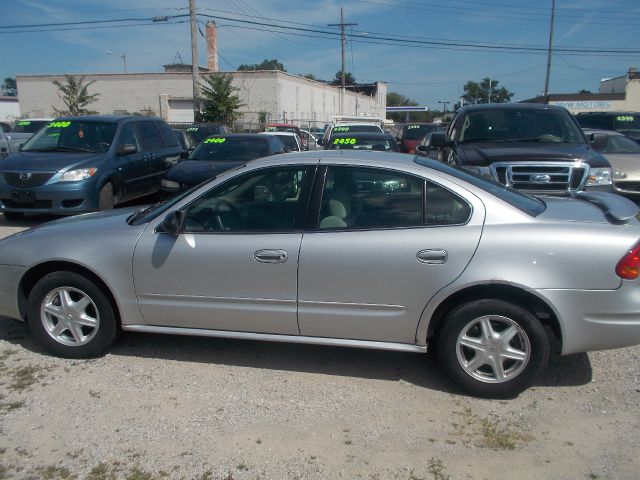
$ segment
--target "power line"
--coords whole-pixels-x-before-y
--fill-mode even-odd
[[[186,17],[190,15],[180,14],[182,15],[161,16],[141,18],[106,19],[104,20],[93,20],[70,22],[49,23],[35,24],[11,25],[0,25],[0,29],[36,28],[42,27],[66,26],[99,24],[110,23],[114,23],[140,21],[148,21],[157,22],[164,21],[163,19]]]

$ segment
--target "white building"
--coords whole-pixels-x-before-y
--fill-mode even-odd
[[[19,101],[18,97],[12,96],[0,96],[0,121],[9,122],[13,121],[21,116],[20,110]]]

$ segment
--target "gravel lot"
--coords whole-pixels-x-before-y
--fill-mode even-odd
[[[156,335],[124,334],[108,355],[88,361],[66,360],[49,356],[34,342],[23,325],[0,316],[0,478],[32,479],[151,480],[167,478],[202,479],[452,479],[640,479],[640,347],[564,357],[553,356],[547,369],[534,387],[510,402],[479,400],[457,394],[429,355]],[[44,220],[37,218],[9,227],[0,215],[0,237]]]

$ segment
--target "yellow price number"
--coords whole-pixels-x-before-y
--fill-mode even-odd
[[[210,144],[214,143],[215,144],[224,143],[226,140],[226,138],[207,138],[209,139],[205,139],[204,142],[206,144]]]

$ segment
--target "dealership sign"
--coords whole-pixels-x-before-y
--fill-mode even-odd
[[[608,109],[612,108],[612,101],[604,101],[592,100],[590,101],[557,101],[549,102],[555,105],[560,106],[569,109]]]

